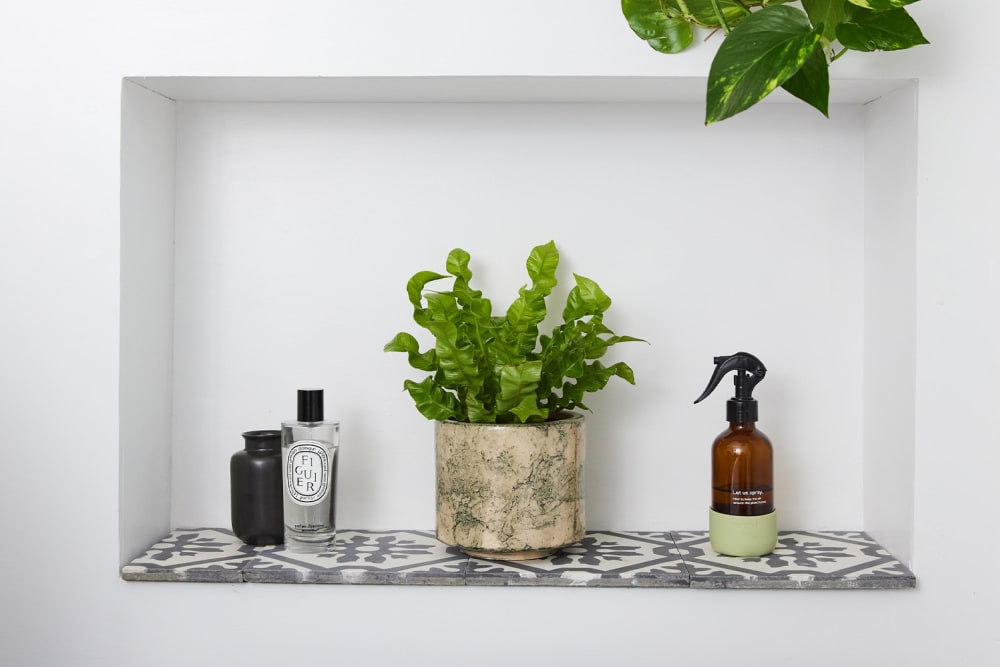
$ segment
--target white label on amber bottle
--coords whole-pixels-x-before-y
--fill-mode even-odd
[[[325,446],[315,441],[297,441],[291,445],[288,451],[286,467],[286,486],[289,496],[296,502],[302,505],[313,505],[322,501],[326,496],[330,480],[330,463],[329,454]]]
[[[764,492],[760,490],[735,490],[731,492],[732,494],[732,505],[757,505],[766,504],[763,495]]]

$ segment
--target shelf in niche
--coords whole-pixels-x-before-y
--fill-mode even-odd
[[[432,531],[417,530],[381,531],[344,530],[338,533],[335,550],[318,554],[292,554],[282,546],[256,547],[245,545],[226,528],[176,529],[122,569],[121,578],[131,581],[238,583],[291,583],[474,586],[546,586],[643,588],[826,589],[914,589],[917,580],[910,570],[867,534],[860,531],[781,531],[776,552],[761,558],[720,557],[710,549],[707,531],[588,531],[583,541],[545,559],[515,562],[491,561],[473,558],[436,540]]]

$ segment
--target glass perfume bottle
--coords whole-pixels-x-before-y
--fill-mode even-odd
[[[297,421],[282,422],[281,438],[284,502],[284,533],[286,549],[300,553],[316,553],[331,549],[334,543],[336,528],[335,520],[337,464],[339,445],[339,422],[324,421],[324,401],[322,388],[298,390]]]
[[[244,449],[237,452],[230,458],[231,521],[234,534],[246,544],[255,546],[281,544],[283,540],[283,514],[281,448],[280,431],[276,430],[245,431],[242,435],[245,442]]]

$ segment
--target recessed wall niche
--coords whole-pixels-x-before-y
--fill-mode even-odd
[[[616,530],[701,530],[707,526],[708,446],[723,425],[724,397],[692,407],[711,370],[711,356],[747,349],[764,359],[770,372],[756,393],[761,402],[761,426],[776,444],[776,494],[783,530],[865,530],[907,564],[912,559],[915,317],[916,84],[911,81],[836,81],[830,120],[799,104],[769,103],[721,124],[702,127],[702,79],[664,77],[134,78],[123,80],[121,255],[121,556],[123,565],[176,527],[228,526],[228,460],[245,430],[273,427],[293,414],[296,387],[325,386],[329,412],[343,423],[339,524],[369,530],[433,528],[432,426],[419,417],[399,388],[409,370],[381,347],[397,330],[411,330],[404,282],[419,269],[441,269],[451,247],[469,249],[479,285],[501,309],[525,280],[523,261],[532,246],[554,238],[563,254],[562,285],[576,272],[595,278],[615,300],[608,317],[615,329],[650,341],[615,353],[636,370],[637,386],[613,386],[590,402],[587,474],[588,527]]]

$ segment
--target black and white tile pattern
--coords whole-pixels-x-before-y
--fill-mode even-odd
[[[826,588],[830,589],[887,588],[911,588],[915,586],[915,577],[907,568],[865,533],[844,531],[818,532],[781,531],[776,549],[769,555],[753,558],[721,556],[711,548],[707,531],[672,533],[689,574],[691,588]]]
[[[152,545],[146,553],[122,568],[122,577],[127,580],[163,581],[243,582],[242,571],[247,562],[256,556],[256,548],[244,544],[228,530],[207,528],[174,530],[167,537]]]
[[[246,563],[243,570],[245,580],[251,582],[278,583],[407,584],[464,585],[468,557],[456,548],[447,546],[435,539],[433,532],[420,531],[342,531],[337,534],[335,549],[327,552],[308,554],[293,553],[280,546],[261,549],[253,560]]]
[[[467,585],[528,585],[622,587],[688,587],[688,576],[669,532],[627,532],[589,531],[580,543],[563,549],[549,558],[524,561],[497,561],[471,558],[468,566]]]
[[[711,549],[706,531],[645,532],[589,531],[581,542],[544,559],[525,561],[494,561],[472,558],[436,540],[432,531],[339,531],[334,550],[315,554],[294,554],[281,546],[255,547],[244,545],[226,529],[176,529],[122,569],[125,580],[225,582],[442,585],[703,588],[913,588],[916,580],[908,569],[863,532],[781,532],[775,553],[759,558],[737,558],[718,555]]]

